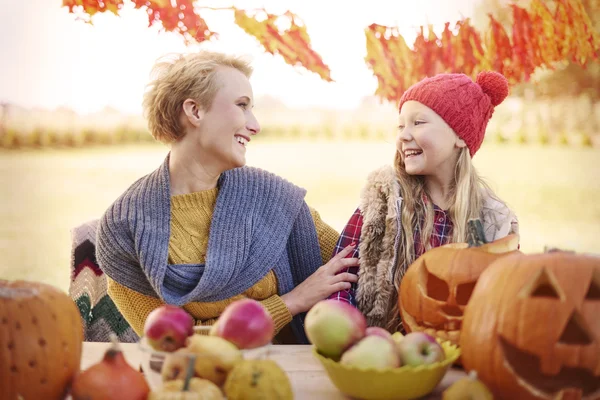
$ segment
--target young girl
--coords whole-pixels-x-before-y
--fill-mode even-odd
[[[427,250],[450,242],[466,242],[467,222],[470,218],[481,218],[487,241],[492,241],[518,231],[518,222],[514,213],[497,197],[478,175],[471,161],[482,143],[486,127],[495,107],[508,96],[508,83],[505,77],[495,72],[481,72],[475,82],[463,74],[441,74],[423,80],[409,88],[403,95],[399,104],[399,121],[394,166],[386,166],[371,173],[362,191],[359,206],[342,232],[335,249],[334,255],[351,243],[358,245],[350,257],[360,257],[359,267],[350,269],[360,270],[358,286],[332,294],[328,297],[348,302],[358,307],[366,316],[369,326],[381,326],[393,332],[402,328],[398,310],[397,292],[406,269]]]

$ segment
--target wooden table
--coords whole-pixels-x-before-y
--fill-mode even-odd
[[[277,362],[287,373],[291,382],[296,400],[311,399],[309,400],[327,399],[336,400],[349,399],[344,395],[332,384],[320,363],[311,353],[311,347],[307,345],[275,345],[270,348],[269,358]],[[110,343],[84,342],[81,364],[81,368],[85,369],[101,360]],[[429,400],[441,399],[441,393],[452,383],[465,375],[464,371],[457,369],[450,369],[442,381],[436,388],[434,392],[425,398]],[[129,364],[139,370],[142,354],[137,344],[121,344],[125,358]]]

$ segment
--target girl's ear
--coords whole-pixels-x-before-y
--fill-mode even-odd
[[[186,119],[195,127],[199,126],[205,114],[204,110],[199,107],[195,100],[190,99],[186,99],[183,104],[183,109]]]
[[[457,140],[455,145],[457,146],[455,147],[462,148],[466,147],[466,144],[463,139],[457,137]]]

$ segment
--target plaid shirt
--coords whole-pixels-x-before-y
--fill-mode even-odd
[[[352,243],[356,243],[356,247],[353,252],[348,255],[346,258],[359,257],[359,246],[361,233],[363,222],[363,217],[359,208],[357,208],[344,228],[336,244],[333,255],[335,255]],[[452,234],[452,222],[446,212],[434,204],[434,228],[430,239],[430,243],[432,248],[448,243]],[[354,282],[351,288],[334,293],[327,299],[333,299],[347,302],[357,307],[355,296],[356,286]],[[416,228],[414,236],[415,250],[416,258],[423,254],[425,250],[420,238],[420,227]],[[358,271],[358,267],[350,267],[339,272],[348,272],[356,274]]]

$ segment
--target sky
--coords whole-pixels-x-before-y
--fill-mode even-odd
[[[268,12],[279,14],[289,9],[305,21],[314,50],[318,52],[332,71],[333,84],[322,81],[317,75],[285,63],[281,57],[264,53],[257,41],[234,24],[232,12],[206,10],[201,13],[211,29],[219,33],[219,39],[187,47],[180,36],[147,27],[147,17],[143,11],[133,9],[128,0],[120,16],[96,14],[92,25],[79,21],[62,6],[62,0],[0,0],[0,101],[12,103],[28,108],[37,107],[49,109],[66,106],[82,114],[96,112],[109,107],[128,113],[140,113],[142,96],[153,64],[157,58],[167,53],[192,51],[201,48],[248,56],[251,60],[255,71],[251,80],[255,97],[270,96],[277,98],[290,108],[319,107],[337,109],[350,109],[358,106],[362,98],[373,94],[377,86],[375,78],[363,60],[366,54],[364,28],[373,23],[398,27],[408,43],[412,43],[417,26],[431,22],[440,32],[445,21],[453,22],[472,15],[476,0],[381,0],[357,1],[327,0],[197,1],[196,4],[220,7],[233,6],[246,9],[265,8]]]

